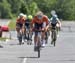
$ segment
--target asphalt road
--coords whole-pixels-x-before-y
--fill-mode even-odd
[[[41,57],[39,58],[37,58],[37,52],[34,52],[34,44],[30,45],[27,45],[26,43],[22,45],[18,45],[18,40],[17,39],[11,40],[4,42],[0,41],[0,45],[4,46],[2,47],[4,48],[0,48],[0,63],[75,63],[75,32],[73,31],[74,29],[74,27],[72,31],[72,27],[70,30],[68,26],[67,29],[63,27],[61,33],[60,31],[59,36],[57,40],[56,45],[54,48],[53,45],[50,44],[51,40],[50,37],[48,43],[45,48],[44,47],[41,51]],[[16,38],[15,35],[16,37],[16,33],[14,32],[12,32],[12,38]]]
[[[41,51],[41,57],[39,58],[37,58],[37,52],[34,52],[34,48],[33,50],[34,45],[27,45],[25,42],[25,44],[20,46],[19,44],[18,46],[18,41],[16,40],[12,40],[5,42],[0,42],[0,43],[3,47],[4,48],[0,48],[0,62],[3,63],[75,63],[75,33],[73,32],[61,32],[59,33],[60,37],[58,37],[56,45],[56,47],[52,47],[54,46],[50,44],[50,40],[51,40],[49,37],[49,41],[45,48],[44,47]]]

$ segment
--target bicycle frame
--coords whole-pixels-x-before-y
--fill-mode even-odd
[[[38,58],[40,57],[40,53],[41,41],[41,30],[36,30],[37,34],[38,32],[37,38],[37,42],[34,42],[38,45],[37,46]]]
[[[51,34],[52,42],[51,41],[52,45],[54,42],[54,47],[56,42],[57,37],[56,26],[54,29],[53,27],[51,32],[53,33]]]

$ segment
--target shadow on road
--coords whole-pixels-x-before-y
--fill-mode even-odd
[[[16,44],[9,44],[10,46],[19,45],[21,44],[18,43]],[[24,44],[23,42],[22,45]]]
[[[75,60],[59,60],[62,61],[75,61]]]
[[[39,58],[37,57],[30,57],[26,56],[28,57],[17,57],[22,59],[25,58]]]
[[[1,46],[0,44],[0,48],[3,48],[2,44]]]

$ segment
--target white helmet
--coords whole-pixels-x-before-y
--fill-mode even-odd
[[[27,15],[24,14],[23,17],[26,18],[27,18]]]
[[[24,15],[25,14],[21,13],[20,12],[19,17],[23,17]]]
[[[51,15],[55,15],[56,13],[55,9],[54,11],[53,9],[51,12]]]

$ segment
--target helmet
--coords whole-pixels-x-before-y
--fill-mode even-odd
[[[27,18],[27,15],[24,14],[23,17],[26,18]]]
[[[32,15],[28,15],[28,19],[32,19],[33,18]]]
[[[37,15],[38,19],[41,19],[43,16],[43,12],[39,11],[38,13],[37,11],[36,17]]]
[[[42,16],[43,14],[43,12],[42,11],[38,11],[36,15],[38,16],[38,15]]]
[[[55,15],[56,13],[55,9],[54,11],[53,9],[51,12],[51,15]]]
[[[25,14],[21,13],[20,12],[19,17],[23,17],[24,15]]]

